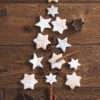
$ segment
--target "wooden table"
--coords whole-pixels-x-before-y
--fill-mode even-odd
[[[48,95],[46,91],[48,91],[48,85],[44,83],[43,76],[49,72],[50,68],[47,68],[48,65],[44,60],[45,68],[46,69],[42,70],[38,69],[33,72],[36,73],[36,78],[40,81],[38,85],[36,85],[36,89],[33,91],[25,91],[24,92],[23,87],[20,83],[20,79],[22,79],[24,73],[32,73],[32,65],[29,64],[28,61],[32,56],[33,52],[37,50],[33,47],[32,39],[33,41],[33,37],[34,39],[39,31],[39,29],[33,26],[38,20],[38,16],[42,15],[47,17],[46,10],[46,9],[49,5],[48,6],[47,0],[0,0],[0,10],[5,9],[6,13],[4,13],[3,16],[0,11],[0,65],[0,100],[14,100],[19,92],[23,92],[34,97],[35,99],[36,100],[49,100]],[[64,82],[66,73],[70,73],[73,71],[68,68],[67,69],[65,65],[62,70],[58,72],[56,70],[53,72],[59,74],[59,81],[56,85],[54,89],[54,93],[56,94],[57,98],[57,100],[100,100],[100,0],[58,0],[61,2],[57,5],[59,6],[60,15],[62,18],[66,18],[70,20],[82,17],[85,21],[85,23],[81,31],[77,32],[65,31],[64,34],[69,37],[69,42],[73,45],[72,49],[68,49],[67,52],[76,51],[78,51],[78,53],[72,56],[79,59],[82,65],[77,72],[78,75],[82,76],[82,80],[81,83],[82,87],[81,88],[77,88],[73,91],[71,91],[68,87],[64,86]],[[45,33],[49,34],[52,41],[55,41],[57,35],[50,31],[51,30],[46,30]],[[40,55],[44,55],[45,57],[49,57],[50,53],[47,52],[49,51],[43,52],[45,51],[41,50],[36,53],[40,53]],[[55,38],[52,38],[54,34]],[[52,51],[50,48],[47,49]]]

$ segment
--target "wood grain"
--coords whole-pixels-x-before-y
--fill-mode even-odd
[[[0,73],[0,87],[10,87],[10,86],[14,88],[15,87],[20,86],[19,82],[21,78],[22,78],[24,73],[33,73],[33,71],[31,70],[32,66],[28,63],[28,59],[30,59],[32,54],[33,54],[33,51],[31,46],[29,47],[24,46],[18,47],[7,47],[3,46],[5,47],[0,48],[0,68],[5,71],[4,72]],[[83,77],[82,82],[82,86],[85,87],[100,87],[100,77],[97,76],[100,76],[100,66],[99,68],[100,62],[100,46],[74,46],[73,49],[78,51],[78,54],[72,56],[78,58],[79,58],[82,65],[78,71],[77,71],[79,75],[81,75]],[[59,78],[59,83],[55,86],[59,86],[58,87],[63,85],[65,76],[66,76],[66,73],[70,73],[69,74],[73,71],[69,69],[67,65],[65,65],[61,71],[54,71],[54,73],[56,73],[61,77],[57,77]],[[37,69],[34,73],[36,73],[37,77],[40,81],[40,84],[37,85],[40,87],[44,86],[44,81],[41,80],[44,80],[44,76],[46,73],[47,75],[50,70],[50,69],[46,67],[50,67],[47,63],[44,69],[46,70],[43,70]],[[44,52],[40,52],[39,50],[40,55],[48,58],[48,54]],[[44,60],[43,63],[48,62]]]
[[[93,88],[95,87],[90,88],[86,87],[88,88],[77,88],[76,90],[72,91],[69,89],[65,87],[61,87],[59,88],[55,88],[55,93],[57,96],[57,100],[99,100],[100,98],[100,88],[95,88],[97,87]],[[48,88],[38,88],[34,91],[35,90],[31,91],[24,91],[25,94],[27,94],[31,96],[36,100],[48,100]],[[23,90],[17,88],[14,88],[10,89],[6,89],[6,91],[5,100],[8,100],[9,97],[9,100],[15,100],[16,96],[17,96],[18,92],[23,91]],[[10,96],[10,94],[13,94],[13,96]],[[63,96],[60,95],[63,94]],[[59,92],[60,91],[62,92]]]
[[[67,89],[67,91],[65,87],[61,88],[60,87],[57,91],[57,100],[99,100],[100,98],[100,89],[98,88],[84,88],[76,89],[75,91],[71,91]],[[58,92],[61,90],[62,90],[62,92]],[[65,96],[60,96],[62,94]],[[81,92],[80,93],[80,91],[81,91]],[[89,91],[90,91],[90,92],[89,93]]]
[[[79,58],[80,61],[82,65],[77,72],[78,75],[82,76],[82,80],[81,82],[82,86],[81,88],[77,88],[73,91],[72,91],[67,87],[64,86],[65,76],[67,74],[69,74],[73,72],[73,70],[70,70],[67,64],[63,65],[63,67],[61,71],[54,70],[53,73],[57,74],[59,76],[58,79],[58,83],[54,85],[55,89],[55,93],[57,96],[57,100],[100,100],[100,32],[100,27],[99,29],[100,23],[100,0],[61,0],[59,4],[58,3],[61,18],[67,18],[68,20],[69,21],[73,19],[82,18],[84,19],[85,23],[81,31],[79,32],[74,32],[71,30],[65,31],[63,36],[61,36],[57,33],[53,33],[52,31],[48,30],[45,31],[44,34],[49,34],[49,40],[53,41],[52,42],[53,46],[48,47],[48,51],[44,51],[40,49],[36,51],[35,45],[31,42],[36,36],[39,31],[39,28],[33,26],[38,20],[40,15],[42,15],[46,18],[48,18],[46,9],[49,5],[46,0],[0,0],[1,4],[0,5],[0,10],[2,9],[6,9],[8,14],[1,16],[0,17],[0,71],[0,100],[15,100],[15,99],[17,95],[20,91],[24,92],[29,95],[33,96],[36,100],[48,100],[47,96],[47,90],[49,86],[48,84],[45,84],[44,79],[44,75],[49,73],[50,69],[50,64],[48,64],[46,60],[42,61],[45,66],[44,70],[38,69],[34,71],[32,71],[32,65],[28,63],[28,60],[32,58],[33,51],[34,52],[35,52],[40,56],[44,56],[47,60],[51,55],[53,51],[57,52],[61,52],[61,51],[54,48],[54,44],[56,44],[56,39],[59,35],[62,38],[66,36],[69,37],[69,42],[73,45],[73,49],[67,49],[66,53],[68,53],[73,51],[77,51],[79,52],[71,57],[78,58]],[[22,80],[24,73],[35,73],[36,77],[39,81],[39,83],[34,91],[27,91],[23,90],[23,86],[19,83],[21,78]],[[66,61],[70,60],[70,56],[67,60]]]
[[[34,25],[38,20],[39,16],[42,15],[48,17],[44,14],[46,13],[45,10],[47,6],[48,5],[42,4],[13,4],[8,4],[7,6],[6,4],[7,10],[7,16],[2,18],[0,18],[1,23],[3,23],[0,26],[0,41],[1,39],[0,45],[32,45],[32,39],[36,37],[36,35],[39,31],[39,28],[34,27]],[[71,31],[66,31],[64,32],[64,36],[68,36],[69,38],[70,43],[75,44],[100,44],[100,33],[99,35],[100,28],[98,27],[100,24],[100,15],[98,14],[100,10],[100,4],[60,4],[59,6],[61,11],[61,15],[59,15],[63,18],[68,18],[66,19],[71,20],[77,18],[83,17],[85,21],[85,25],[83,27],[82,31],[76,34],[74,31],[74,33],[70,30]],[[53,35],[52,34],[56,35],[58,33],[53,33],[52,31],[48,30],[47,30],[43,33],[47,34],[51,34],[50,37],[52,38]],[[24,27],[29,27],[29,30],[25,30]],[[41,8],[41,9],[39,8],[40,6]],[[16,39],[15,37],[16,35]]]

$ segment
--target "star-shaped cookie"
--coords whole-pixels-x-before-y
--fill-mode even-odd
[[[59,69],[59,71],[62,67],[62,66],[65,62],[65,60],[63,59],[57,62],[53,63],[51,63],[52,70],[53,69]]]
[[[64,53],[66,50],[66,48],[71,47],[71,44],[68,43],[68,38],[67,37],[63,39],[58,38],[57,41],[58,39],[58,43],[56,47],[56,48],[60,48]]]
[[[51,85],[56,82],[57,82],[56,75],[54,75],[51,73],[48,75],[46,75],[46,83],[49,83]]]
[[[53,57],[48,60],[50,63],[55,63],[58,59],[62,58],[62,56],[64,55],[60,54],[53,53],[52,56]]]
[[[51,58],[48,60],[51,65],[52,70],[53,69],[57,68],[55,69],[61,69],[63,64],[65,63],[65,60],[61,58],[63,57],[62,54],[59,54],[53,53],[52,58]]]
[[[33,59],[29,60],[30,63],[33,64],[33,69],[34,69],[38,67],[43,68],[43,64],[42,63],[43,57],[37,57],[37,55],[35,54],[33,54]]]
[[[41,33],[39,33],[37,37],[32,41],[36,43],[36,45],[37,49],[41,48],[45,50],[46,50],[48,45],[52,43],[48,40],[48,35],[44,35]]]
[[[60,0],[48,0],[49,3],[53,2],[57,2],[56,3]]]
[[[59,8],[53,5],[49,8],[47,8],[48,12],[48,15],[52,15],[50,16],[54,17],[59,14],[58,9]]]
[[[76,75],[75,71],[72,75],[66,75],[67,81],[66,80],[65,85],[69,86],[72,90],[76,87],[80,87],[80,83],[81,77]]]
[[[35,79],[35,75],[33,74],[28,75],[30,74],[24,74],[24,77],[21,81],[21,82],[24,86],[24,89],[32,89],[32,91],[35,87],[35,85],[39,82]]]
[[[41,32],[43,32],[45,28],[46,30],[47,28],[50,29],[51,27],[49,23],[50,23],[51,19],[51,18],[46,19],[41,16],[40,17],[40,21],[34,25],[36,25],[36,26],[40,27]]]
[[[67,63],[70,65],[70,68],[77,70],[78,68],[81,64],[80,64],[78,59],[74,59],[72,58],[70,62]]]
[[[60,32],[58,33],[63,34],[64,30],[67,30],[68,28],[67,24],[67,20],[65,19],[61,19],[60,17],[56,17],[56,20],[51,22],[51,23],[53,26],[53,32]]]

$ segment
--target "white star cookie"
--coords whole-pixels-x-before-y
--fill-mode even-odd
[[[50,23],[51,19],[52,18],[44,19],[41,15],[40,17],[40,21],[34,25],[36,25],[36,26],[40,27],[41,32],[45,31],[44,30],[44,29],[49,28],[50,30],[51,27],[49,23]]]
[[[43,64],[41,63],[43,59],[43,57],[37,57],[37,55],[35,54],[33,54],[33,59],[29,60],[30,63],[33,64],[33,69],[37,68],[38,67],[43,68]]]
[[[61,19],[60,17],[56,17],[56,20],[51,22],[51,23],[53,26],[53,32],[60,32],[58,33],[63,34],[63,31],[68,29],[68,27],[66,23],[68,21],[65,19]]]
[[[62,54],[58,54],[54,53],[52,55],[52,59],[51,57],[48,61],[51,63],[55,63],[58,59],[62,58]]]
[[[49,8],[47,8],[48,12],[48,15],[52,15],[50,16],[54,17],[59,14],[58,9],[58,7],[56,7],[53,5]]]
[[[32,91],[35,87],[35,85],[39,82],[35,79],[35,75],[33,74],[27,75],[29,74],[24,74],[24,77],[21,81],[21,83],[24,85],[24,89],[32,89]]]
[[[57,62],[51,64],[52,69],[59,69],[60,70],[61,69],[63,64],[65,63],[65,60],[61,60]]]
[[[56,75],[54,75],[51,73],[48,75],[46,75],[46,83],[49,83],[51,85],[56,82],[57,82]]]
[[[57,4],[58,0],[48,0],[49,3],[54,2],[56,2]]]
[[[39,33],[37,37],[38,38],[36,38],[32,41],[36,43],[36,45],[37,49],[41,48],[45,50],[47,49],[48,44],[52,44],[51,43],[48,39],[48,35],[44,35],[40,33]]]
[[[68,43],[68,38],[66,38],[62,39],[58,38],[58,43],[56,47],[56,48],[60,48],[64,53],[66,50],[66,48],[71,47],[71,44]]]
[[[58,68],[56,69],[61,69],[63,64],[65,63],[65,60],[60,58],[64,57],[61,55],[63,54],[58,54],[58,55],[54,53],[53,52],[52,58],[51,58],[48,60],[51,65],[52,69]]]
[[[80,83],[81,77],[76,75],[75,71],[72,75],[66,75],[67,81],[66,80],[65,85],[69,86],[72,90],[76,87],[80,87]]]
[[[81,64],[80,64],[78,59],[76,59],[76,60],[72,58],[70,62],[67,63],[70,65],[70,68],[77,70],[78,68]]]

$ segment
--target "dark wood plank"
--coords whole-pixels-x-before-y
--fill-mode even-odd
[[[25,97],[25,95],[30,96],[32,98],[34,99],[32,100],[48,100],[46,99],[50,97],[47,97],[49,93],[45,93],[48,92],[46,88],[38,88],[34,91],[35,90],[31,91],[29,90],[27,91],[20,88],[6,88],[5,91],[5,100],[9,100],[7,99],[12,100],[19,100],[19,99],[16,98],[19,96],[23,99],[20,99],[23,100],[25,99],[26,100]],[[11,95],[12,94],[14,95]],[[30,100],[30,99],[29,98],[29,100]]]
[[[0,76],[0,87],[18,87],[16,86],[21,87],[20,83],[20,79],[22,78],[24,73],[33,73],[31,64],[28,63],[28,61],[32,56],[32,54],[34,50],[31,46],[25,46],[17,47],[19,46],[12,47],[2,46],[4,47],[0,47],[0,67],[1,71]],[[77,73],[83,77],[82,84],[83,87],[100,87],[100,69],[99,64],[100,66],[100,46],[96,45],[98,46],[73,46],[73,50],[68,49],[67,53],[72,51],[74,50],[79,52],[71,57],[78,58],[79,58],[82,65],[77,72]],[[38,69],[33,72],[36,73],[37,77],[40,81],[40,87],[44,86],[44,81],[43,79],[45,74],[48,74],[50,70],[50,68],[49,64],[48,64],[46,59],[48,59],[50,57],[51,53],[49,53],[49,54],[44,51],[41,51],[41,53],[38,49],[37,55],[38,53],[41,57],[42,56],[44,55],[45,59],[43,62],[44,65],[45,63],[44,70],[42,70]],[[72,73],[73,71],[68,68],[67,65],[65,65],[62,70],[57,72],[55,69],[54,72],[55,73],[59,76],[61,76],[57,79],[59,79],[59,84],[58,82],[56,86],[61,86],[63,85],[66,73]]]
[[[99,100],[100,98],[100,88],[93,87],[89,88],[88,87],[84,88],[86,87],[82,88],[78,88],[73,91],[65,87],[59,87],[61,88],[56,88],[55,87],[54,92],[56,96],[57,100]],[[49,99],[48,95],[49,97],[48,93],[49,95],[48,91],[49,87],[48,88],[46,87],[44,88],[38,88],[32,91],[25,91],[24,89],[24,92],[22,89],[10,88],[9,89],[7,88],[5,92],[6,93],[5,96],[5,100],[15,100],[16,97],[18,93],[20,93],[22,90],[23,92],[22,93],[24,93],[32,97],[36,100],[49,100],[48,97]],[[63,97],[62,95],[63,93]],[[12,94],[14,95],[11,95]]]
[[[36,37],[37,33],[39,32],[39,28],[37,28],[33,25],[37,22],[40,15],[46,16],[45,11],[45,10],[47,7],[47,5],[45,4],[23,4],[25,5],[19,4],[8,4],[6,5],[7,9],[7,16],[5,17],[0,18],[0,22],[2,23],[0,26],[0,45],[32,45],[32,39]],[[100,4],[61,4],[59,5],[61,14],[59,15],[63,18],[68,18],[66,19],[71,20],[76,18],[80,18],[81,15],[85,20],[85,23],[81,32],[75,33],[70,32],[72,31],[66,31],[64,32],[65,36],[68,36],[69,38],[70,43],[75,44],[100,44],[100,33],[99,35],[100,28],[98,27],[100,24],[100,17],[99,13],[100,9]],[[45,30],[47,31],[43,32],[50,35],[50,38],[52,38],[52,36],[57,36],[58,34],[58,33],[56,34],[49,30]],[[30,30],[25,30],[24,27],[28,27],[29,29]]]
[[[0,88],[0,100],[4,100],[4,89]]]

